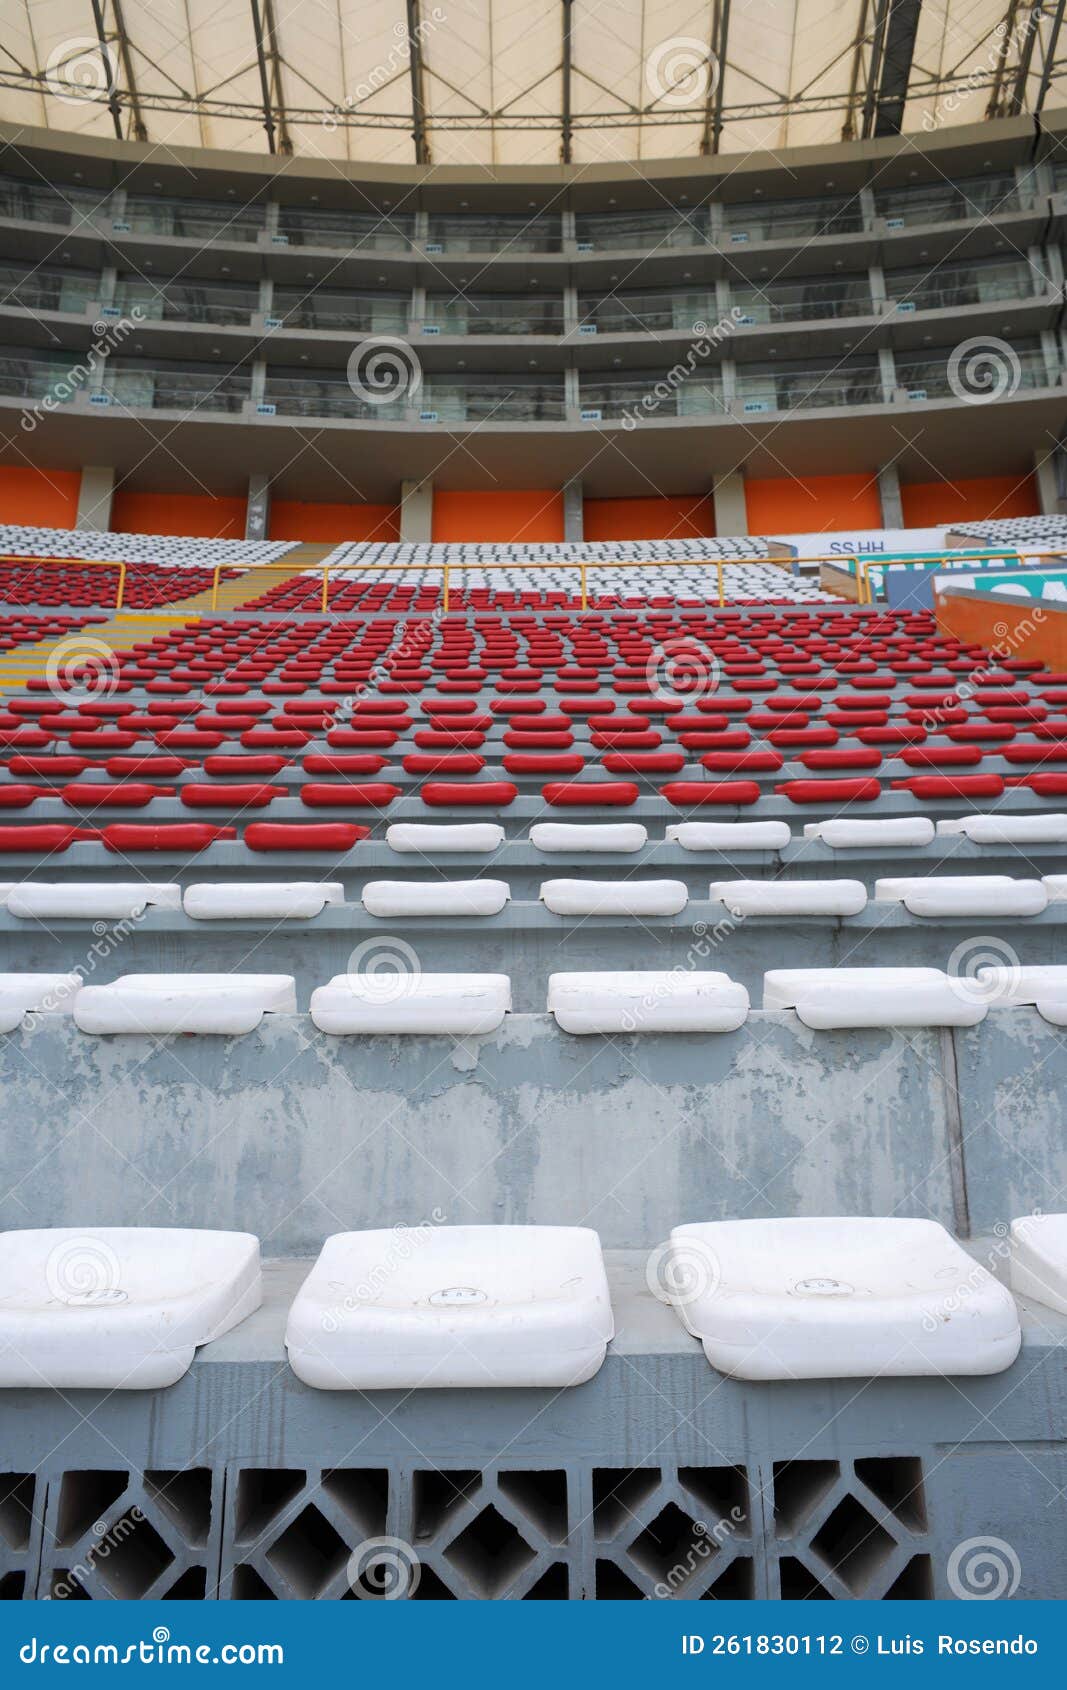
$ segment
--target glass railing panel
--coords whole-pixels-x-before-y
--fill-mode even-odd
[[[673,208],[659,212],[608,214],[578,214],[576,218],[576,239],[578,252],[630,248],[650,251],[707,245],[710,241],[710,216],[707,206],[690,209]]]
[[[557,217],[468,217],[430,215],[425,246],[427,253],[460,251],[483,252],[551,252],[561,250],[561,220]]]
[[[293,246],[319,246],[350,251],[383,251],[402,252],[410,249],[413,230],[413,220],[410,215],[389,216],[370,213],[314,213],[291,210],[283,207],[279,219],[279,236],[282,241]]]
[[[123,211],[115,217],[115,229],[208,242],[254,242],[266,224],[263,207],[248,207],[217,202],[200,202],[130,196]]]

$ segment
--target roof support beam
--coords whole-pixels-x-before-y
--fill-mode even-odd
[[[114,77],[111,47],[108,41],[103,10],[103,0],[91,0],[93,15],[105,73],[109,108],[117,140],[123,140],[122,117],[122,108]]]
[[[562,71],[561,94],[561,162],[570,165],[573,161],[572,86],[572,24],[573,0],[562,0]]]
[[[281,71],[272,0],[251,0],[251,7],[259,73],[264,127],[266,131],[270,153],[292,154],[293,150],[281,88]]]
[[[251,0],[251,7],[260,81],[264,128],[266,132],[269,152],[273,155],[277,150],[275,139],[275,126],[271,103],[269,72],[265,53],[263,27],[257,0]]]
[[[863,108],[861,138],[868,139],[873,135],[878,89],[880,84],[886,26],[890,0],[876,0],[875,18],[870,41],[870,56]]]
[[[1043,63],[1041,79],[1032,114],[1037,118],[1042,110],[1051,82],[1055,65],[1055,56],[1065,12],[1067,0],[1058,0],[1057,7]]]
[[[1026,90],[1041,18],[1041,0],[1037,0],[1030,5],[1023,29],[1024,33],[1020,46],[1015,80],[1009,105],[1009,115],[1018,115],[1024,108]]]
[[[700,151],[702,155],[719,153],[723,124],[723,110],[731,0],[715,0],[712,29],[711,56]]]
[[[884,54],[873,133],[876,137],[900,133],[906,103],[922,0],[890,0],[884,36]]]
[[[856,124],[855,120],[864,49],[867,44],[867,20],[870,0],[861,0],[861,6],[857,36],[854,43],[845,121],[842,128],[841,138],[844,142],[856,139]]]
[[[421,48],[422,26],[419,0],[406,0],[407,24],[413,124],[413,135],[416,164],[429,165],[432,161],[428,137],[428,117],[424,86],[424,68]]]

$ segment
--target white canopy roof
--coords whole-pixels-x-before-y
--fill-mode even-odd
[[[3,0],[0,4],[0,118],[84,135],[123,136],[171,146],[199,146],[381,163],[426,162],[449,166],[593,164],[823,144],[854,136],[921,131],[1022,111],[1062,100],[1067,62],[1056,64],[1064,0],[764,0],[150,0]]]

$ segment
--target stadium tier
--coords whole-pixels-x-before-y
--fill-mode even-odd
[[[407,128],[375,99],[292,109],[296,24],[256,5],[246,68],[194,99],[155,18],[94,7],[103,87],[52,98],[67,59],[42,16],[0,75],[0,1209],[0,1597],[22,1600],[962,1600],[991,1540],[1013,1597],[1059,1599],[1067,1589],[1067,1138],[1067,465],[1063,312],[1067,114],[1046,111],[1059,26],[1033,66],[1007,29],[979,82],[968,55],[933,85],[976,120],[903,135],[909,62],[941,63],[920,9],[890,4],[837,44],[830,81],[854,88],[828,132],[829,85],[768,62],[740,88],[726,6],[686,25],[722,52],[695,108],[670,87],[615,114],[639,160],[597,151],[617,125],[569,97],[572,8],[564,7],[566,114],[547,154],[484,88],[493,158],[451,158],[455,113],[429,109],[451,22],[388,75]],[[604,33],[598,90],[625,84]],[[209,63],[243,30],[223,8]],[[173,36],[204,44],[195,7]]]

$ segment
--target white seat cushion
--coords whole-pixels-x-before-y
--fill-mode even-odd
[[[20,918],[69,918],[122,920],[139,918],[149,905],[174,909],[181,908],[181,891],[179,886],[142,883],[24,882],[13,886],[5,902],[10,915]]]
[[[265,1013],[296,1013],[295,980],[287,975],[223,974],[128,974],[107,985],[83,987],[74,1001],[75,1024],[84,1032],[98,1034],[132,1033],[137,1034],[203,1033],[235,1036],[255,1030]]]
[[[752,1380],[986,1374],[1002,1371],[1014,1361],[1022,1339],[1013,1297],[934,1221],[851,1217],[727,1221],[676,1227],[671,1233],[669,1283],[681,1288],[674,1304],[687,1330],[701,1340],[708,1360],[722,1373]]]
[[[309,919],[320,914],[326,904],[344,904],[344,889],[342,883],[290,882],[225,882],[221,883],[198,883],[187,887],[184,896],[184,912],[194,919]]]
[[[874,1027],[903,1027],[937,1025],[972,1026],[983,1020],[988,1006],[966,981],[956,982],[940,970],[929,968],[819,968],[769,971],[764,976],[763,1009],[770,1011],[793,1009],[804,1024],[816,1030]]]
[[[1030,1298],[1067,1315],[1067,1213],[1029,1215],[1012,1221],[1010,1231],[1010,1283],[1016,1294]]]
[[[460,881],[409,882],[405,881],[375,881],[364,884],[362,895],[363,906],[370,915],[378,917],[429,916],[493,916],[503,910],[510,898],[510,889],[507,883],[492,878]]]
[[[1067,844],[1067,814],[1059,813],[1029,815],[976,815],[937,821],[938,835],[963,835],[978,844],[1043,843]]]
[[[316,1027],[329,1034],[385,1035],[390,1034],[445,1034],[457,1037],[492,1033],[500,1026],[511,1005],[511,983],[507,975],[473,974],[379,973],[340,974],[311,994],[310,1015]]]
[[[1067,965],[999,965],[985,964],[977,966],[975,973],[977,989],[990,1007],[1002,1007],[1034,1005],[1043,1018],[1058,1026],[1067,1026]]]
[[[82,977],[76,973],[63,974],[49,973],[12,973],[0,973],[0,1033],[10,1033],[18,1028],[28,1012],[72,1014],[74,996],[82,989]]]
[[[683,882],[672,880],[597,881],[585,879],[555,879],[542,883],[540,897],[550,911],[562,915],[592,915],[673,916],[685,909],[689,894]]]
[[[547,853],[632,853],[640,850],[647,842],[647,829],[640,823],[591,824],[541,823],[533,826],[530,831],[530,840],[535,849]]]
[[[1029,916],[1041,913],[1048,905],[1048,892],[1039,880],[1014,879],[1008,876],[932,876],[877,879],[875,886],[875,900],[879,902],[902,902],[911,914],[930,917],[952,916],[963,917]]]
[[[820,822],[805,824],[804,837],[820,840],[832,849],[857,849],[869,846],[896,847],[922,847],[932,842],[935,837],[935,826],[931,819],[920,817],[887,817],[870,819],[854,819],[838,818]]]
[[[1067,873],[1042,876],[1042,882],[1048,895],[1050,903],[1067,902]]]
[[[410,1232],[411,1247],[399,1249],[395,1230],[342,1233],[329,1238],[291,1308],[286,1335],[290,1364],[300,1380],[319,1389],[358,1390],[460,1387],[562,1387],[580,1384],[598,1371],[614,1328],[599,1237],[588,1229],[550,1226],[423,1226]]]
[[[173,1384],[188,1370],[196,1348],[225,1333],[259,1306],[261,1295],[259,1243],[251,1234],[194,1229],[85,1227],[0,1232],[0,1386],[60,1389],[155,1389]]]
[[[755,881],[747,880],[713,882],[708,889],[711,902],[720,902],[733,914],[740,916],[763,915],[854,915],[862,912],[867,902],[866,888],[861,881],[840,879],[836,880]]]
[[[714,851],[726,853],[735,850],[779,850],[790,843],[791,831],[788,823],[777,821],[757,822],[689,822],[667,825],[665,838],[689,851]]]
[[[498,849],[505,841],[505,831],[501,825],[488,823],[436,824],[395,823],[388,826],[386,833],[386,843],[393,850],[400,853],[422,853],[432,858],[441,853],[457,853],[486,854]]]
[[[676,970],[670,971],[555,973],[549,976],[548,1008],[561,1028],[570,1034],[731,1032],[740,1027],[748,1016],[749,998],[746,989],[721,972]]]

